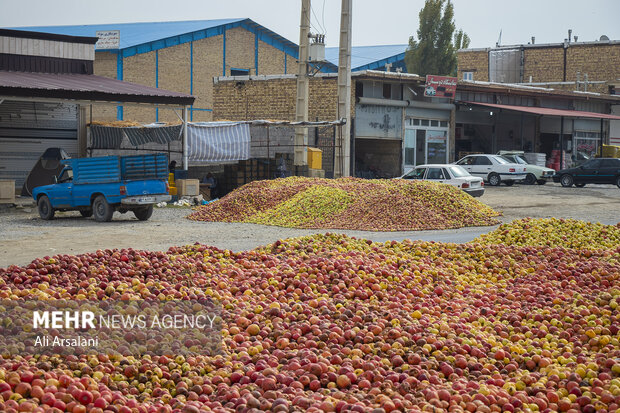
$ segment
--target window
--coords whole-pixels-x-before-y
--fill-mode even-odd
[[[248,76],[249,74],[249,69],[243,69],[235,68],[231,68],[230,70],[231,76]]]
[[[436,127],[440,126],[439,125],[439,121],[435,120],[431,120],[430,122],[431,126]]]
[[[492,162],[485,156],[477,156],[479,157],[475,157],[475,160],[474,165],[492,165]]]
[[[426,168],[416,168],[411,171],[404,176],[402,177],[405,179],[423,179]]]
[[[493,159],[499,164],[505,164],[512,163],[507,159],[502,156],[493,156]],[[489,164],[491,164],[490,162]]]
[[[358,82],[355,83],[355,96],[358,97],[363,97],[364,95],[364,85],[363,83],[358,81]]]
[[[475,158],[473,157],[468,157],[470,156],[466,157],[457,162],[458,165],[473,165],[474,163]]]
[[[473,72],[463,72],[463,80],[468,81],[473,81]]]
[[[444,179],[442,168],[429,168],[427,179]]]
[[[461,177],[465,177],[470,175],[465,169],[459,166],[452,166],[451,165],[450,170],[455,178]]]
[[[392,96],[391,91],[391,85],[386,83],[384,83],[383,86],[383,98],[387,99],[391,99]]]
[[[440,123],[440,127],[444,127],[447,128],[448,126],[448,122],[446,121],[441,121]]]

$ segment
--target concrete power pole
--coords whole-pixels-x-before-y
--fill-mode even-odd
[[[353,0],[342,0],[341,7],[341,18],[339,48],[338,87],[338,118],[345,118],[346,124],[341,127],[335,150],[335,177],[351,176],[350,165],[351,161],[350,156],[351,114],[351,56],[352,8]]]
[[[296,116],[295,121],[308,121],[308,105],[309,83],[307,64],[309,59],[309,45],[310,19],[310,0],[302,0],[300,31],[299,54],[297,81]],[[300,166],[307,165],[307,155],[308,133],[307,128],[297,127],[295,131],[294,166]]]

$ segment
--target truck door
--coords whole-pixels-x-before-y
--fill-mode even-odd
[[[49,192],[51,204],[52,202],[52,207],[57,208],[68,208],[72,206],[72,200],[73,184],[72,180],[73,176],[73,171],[70,169],[64,169],[57,179],[57,184],[53,186]]]

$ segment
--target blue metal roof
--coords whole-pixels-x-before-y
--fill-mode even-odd
[[[79,36],[86,36],[95,37],[97,31],[120,30],[120,49],[124,57],[147,52],[221,34],[226,30],[236,27],[242,27],[257,35],[259,39],[295,57],[298,57],[298,48],[296,44],[247,18],[232,19],[205,20],[164,22],[122,23],[89,25],[59,26],[17,27],[11,29]]]
[[[405,52],[408,46],[407,44],[401,44],[399,45],[358,46],[352,47],[351,64],[352,71],[371,70],[385,70],[385,63],[391,63],[397,67],[402,60],[403,67]],[[331,64],[327,71],[337,70],[339,55],[339,47],[330,47],[325,49],[325,58]]]

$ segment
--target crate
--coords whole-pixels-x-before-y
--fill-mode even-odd
[[[308,149],[307,147],[307,155],[308,167],[312,169],[321,169],[322,167],[322,150],[317,148],[313,148],[309,147]]]
[[[15,203],[15,180],[0,180],[0,204],[5,203]]]
[[[180,196],[197,196],[200,190],[199,185],[199,179],[176,179],[177,194]]]

